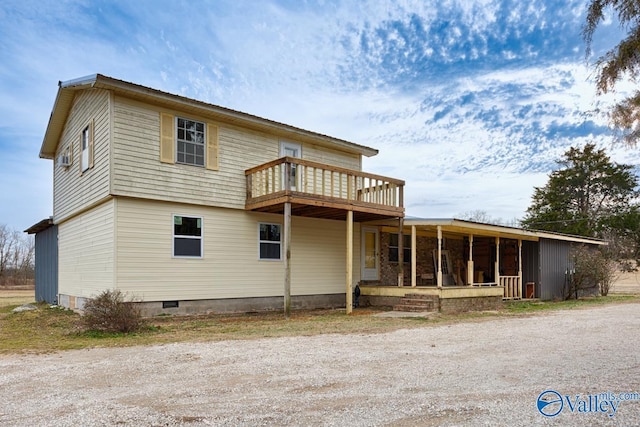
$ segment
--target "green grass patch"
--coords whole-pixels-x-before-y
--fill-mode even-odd
[[[39,310],[11,313],[12,306],[0,307],[0,353],[42,353],[96,347],[118,347],[190,341],[194,342],[255,339],[267,337],[308,336],[331,333],[338,334],[377,334],[405,328],[420,328],[443,323],[466,322],[475,322],[503,316],[534,314],[546,310],[559,310],[591,307],[595,305],[635,302],[640,302],[640,296],[610,296],[606,297],[554,302],[526,301],[505,302],[503,309],[499,311],[462,313],[457,315],[447,315],[435,314],[426,318],[394,318],[373,316],[383,310],[368,308],[355,309],[352,315],[346,316],[343,310],[313,310],[295,311],[288,320],[276,312],[229,315],[175,316],[159,316],[147,319],[146,325],[138,332],[126,334],[120,333],[86,332],[80,329],[79,315],[71,311],[58,308],[51,308],[46,304],[37,304]]]
[[[615,303],[636,302],[640,301],[640,297],[635,295],[611,295],[604,297],[593,297],[560,301],[544,301],[532,300],[506,301],[504,305],[504,312],[514,314],[525,314],[548,310],[558,310],[584,308],[600,305]]]

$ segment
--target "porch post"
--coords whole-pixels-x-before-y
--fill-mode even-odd
[[[517,294],[516,296],[520,298],[522,297],[522,284],[523,286],[522,277],[522,239],[518,239],[518,264],[519,262],[518,269],[518,287]]]
[[[352,313],[352,309],[353,303],[352,299],[353,265],[353,211],[347,211],[346,250],[346,314]]]
[[[411,287],[416,287],[416,283],[417,261],[417,245],[416,226],[412,224],[411,229],[411,251],[412,249],[411,256]]]
[[[441,289],[443,284],[442,267],[442,230],[441,226],[437,226],[437,270],[438,268],[437,275],[437,287]]]
[[[467,264],[467,280],[469,286],[473,285],[474,281],[474,273],[473,250],[473,234],[469,234],[469,258]]]
[[[397,283],[400,288],[404,285],[404,264],[403,231],[403,218],[399,218],[398,246],[398,274]]]
[[[500,275],[499,271],[500,265],[500,238],[496,236],[495,240],[496,246],[496,251],[495,272],[495,276],[496,284],[499,285],[500,283]]]
[[[285,275],[284,286],[284,310],[285,318],[289,318],[291,309],[291,296],[290,292],[291,284],[291,266],[290,262],[291,254],[290,246],[291,240],[291,203],[286,202],[284,206],[284,255],[285,253],[284,262]]]

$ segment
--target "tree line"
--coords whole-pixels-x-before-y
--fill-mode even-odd
[[[9,286],[32,285],[35,274],[35,245],[33,237],[16,230],[11,229],[6,225],[0,223],[0,286]]]

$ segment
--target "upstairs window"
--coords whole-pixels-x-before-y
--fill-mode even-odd
[[[94,121],[92,118],[86,127],[82,129],[80,134],[79,149],[79,172],[81,175],[94,166]],[[70,152],[70,158],[72,155]]]
[[[89,140],[90,142],[89,133],[90,130],[88,125],[82,132],[81,137],[81,167],[82,173],[89,169],[90,165],[89,158]]]
[[[168,113],[160,113],[160,124],[159,155],[160,162],[168,164],[183,164],[204,167],[209,170],[219,171],[219,134],[218,127],[214,124],[175,116]]]
[[[176,130],[177,132],[177,144],[176,159],[177,163],[199,166],[205,167],[205,123],[178,117]]]
[[[399,234],[390,234],[389,249],[389,262],[399,262]],[[406,263],[411,262],[411,236],[404,234],[403,237],[403,262]]]
[[[193,217],[174,215],[173,218],[174,227],[173,238],[173,256],[176,257],[202,258],[203,235],[202,230],[202,217]]]
[[[259,260],[281,260],[281,228],[280,224],[275,224],[259,223]]]

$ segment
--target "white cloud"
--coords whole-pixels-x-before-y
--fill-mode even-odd
[[[380,155],[364,161],[366,170],[407,180],[408,213],[423,216],[447,216],[480,208],[494,217],[510,218],[524,214],[534,185],[542,185],[548,169],[570,144],[581,144],[593,138],[574,129],[591,120],[597,125],[605,123],[603,115],[584,113],[607,105],[612,98],[595,98],[591,77],[577,49],[583,3],[577,0],[566,2],[520,2],[451,0],[437,4],[417,0],[344,2],[259,2],[251,6],[230,0],[204,4],[169,2],[158,8],[155,1],[115,1],[99,6],[81,0],[49,3],[7,2],[0,7],[0,35],[7,46],[0,69],[0,181],[19,183],[3,190],[1,197],[20,209],[0,207],[0,221],[24,227],[50,209],[50,161],[36,159],[56,92],[56,82],[96,72],[225,106],[380,149]],[[31,157],[28,177],[7,165],[6,148],[20,144],[22,156]],[[615,158],[639,164],[636,153],[614,149]],[[507,50],[512,62],[497,67],[492,61]],[[531,36],[536,31],[547,31],[557,39]],[[578,31],[561,45],[562,31]],[[600,144],[607,145],[611,138],[595,135]],[[36,188],[41,197],[28,197]]]

